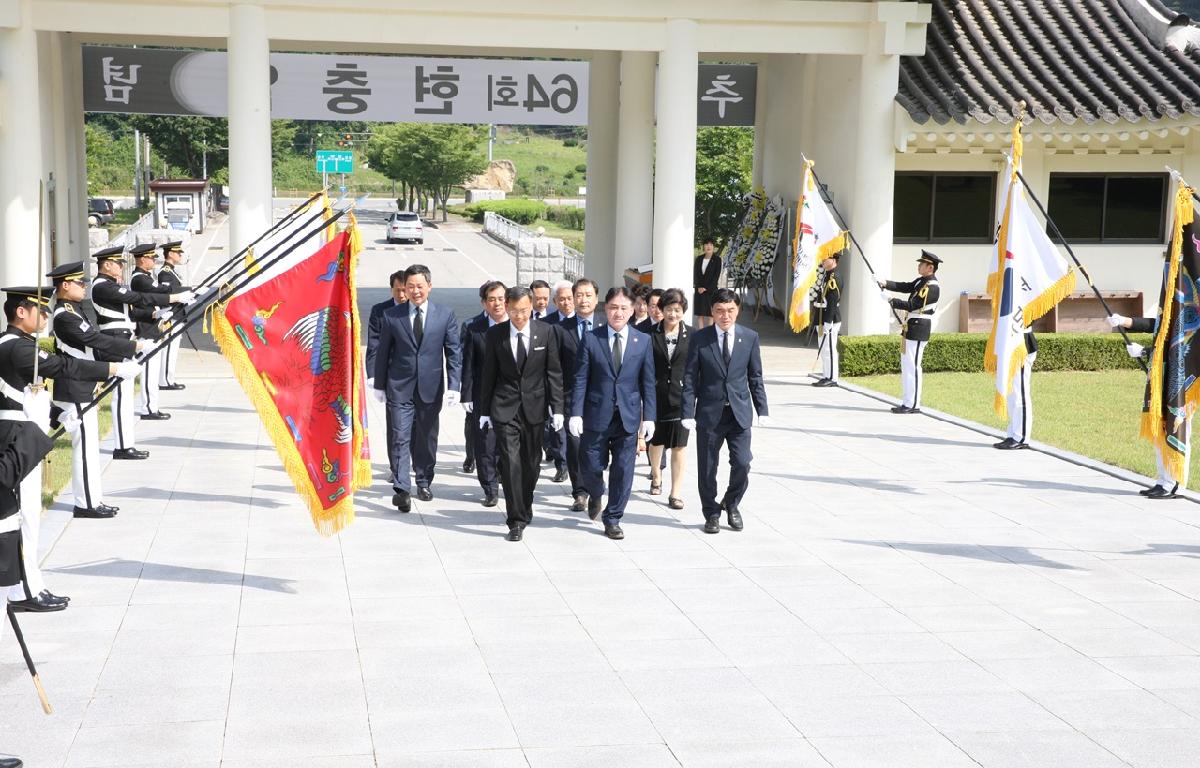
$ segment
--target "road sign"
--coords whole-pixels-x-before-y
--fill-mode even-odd
[[[351,173],[353,169],[353,152],[340,150],[317,150],[315,158],[316,171],[320,173]]]

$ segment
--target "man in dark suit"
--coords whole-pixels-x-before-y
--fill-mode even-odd
[[[545,321],[550,314],[554,311],[551,307],[551,289],[550,285],[546,280],[540,279],[535,279],[530,283],[529,288],[532,298],[532,319]]]
[[[475,423],[469,433],[473,443],[473,452],[478,480],[484,493],[483,507],[497,506],[499,491],[497,436],[495,429],[484,429],[480,423],[476,407],[484,393],[483,363],[485,352],[485,336],[489,329],[507,320],[506,299],[506,287],[501,281],[489,281],[479,288],[483,311],[480,315],[463,325],[461,336],[463,352],[463,368],[462,381],[463,405],[469,421]]]
[[[587,506],[589,517],[594,520],[602,512],[604,459],[609,456],[609,492],[607,505],[603,507],[604,534],[612,539],[624,539],[620,523],[631,491],[639,436],[646,441],[652,436],[656,417],[656,392],[654,363],[650,338],[629,325],[632,309],[632,295],[625,287],[613,287],[605,297],[606,326],[585,334],[576,355],[569,433],[580,438],[580,470],[589,499]]]
[[[685,370],[681,426],[696,435],[698,472],[698,488],[705,518],[704,533],[718,534],[721,509],[726,511],[731,529],[738,531],[744,529],[739,506],[747,490],[751,458],[751,426],[765,426],[768,420],[768,406],[763,375],[758,333],[748,328],[737,326],[736,321],[740,308],[740,299],[734,291],[723,287],[713,292],[711,307],[714,324],[692,333]],[[730,480],[722,502],[717,502],[717,471],[722,443],[729,446]]]
[[[566,412],[571,413],[574,391],[573,380],[576,354],[584,336],[593,330],[604,325],[603,315],[596,317],[595,312],[598,299],[598,285],[590,278],[581,278],[572,285],[572,304],[574,314],[562,321],[559,326],[563,333],[561,344],[562,369],[569,382],[565,388]],[[584,511],[588,495],[579,470],[580,456],[580,438],[565,431],[566,463],[572,487],[573,503],[570,510],[578,512]]]
[[[373,388],[373,381],[380,331],[383,321],[383,315],[386,310],[406,302],[404,290],[405,274],[403,269],[391,274],[389,279],[391,291],[391,297],[372,306],[370,311],[367,329],[367,341],[365,361],[365,369],[369,387]],[[385,408],[385,426],[387,438],[387,451],[389,470],[389,483],[394,479],[391,473],[393,465],[393,423],[390,410]]]
[[[470,474],[476,471],[475,449],[476,443],[476,434],[478,430],[478,417],[468,410],[464,402],[464,460],[462,466],[463,473]],[[486,311],[481,311],[464,321],[460,330],[460,339],[465,339],[468,327],[471,323],[486,320]],[[481,303],[484,295],[483,288],[487,283],[480,286],[480,293]]]
[[[552,481],[556,483],[562,482],[568,477],[567,464],[567,436],[564,428],[556,430],[552,429],[552,421],[547,421],[544,441],[544,449],[547,460],[553,460],[555,471]],[[554,308],[549,311],[543,320],[554,328],[556,333],[562,332],[558,325],[574,315],[573,284],[567,280],[559,280],[552,287],[551,304]],[[569,378],[570,370],[563,368],[564,376]],[[564,342],[560,339],[559,347],[561,351]],[[566,389],[570,389],[569,384]]]
[[[440,413],[444,403],[452,407],[458,404],[462,363],[458,322],[451,308],[430,303],[428,299],[432,287],[430,271],[425,265],[414,264],[405,271],[405,303],[386,310],[382,318],[372,391],[377,401],[387,404],[395,426],[393,452],[393,504],[402,512],[410,511],[411,473],[415,475],[418,499],[429,502],[433,497],[430,487],[434,476]]]
[[[552,326],[532,318],[532,298],[530,289],[515,287],[506,291],[507,320],[486,331],[481,396],[476,406],[481,429],[495,433],[499,448],[500,477],[504,486],[509,541],[521,541],[524,528],[531,522],[533,497],[540,469],[541,439],[547,415],[555,428],[562,428],[564,400],[559,348],[560,335]]]

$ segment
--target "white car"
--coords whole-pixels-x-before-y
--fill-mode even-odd
[[[406,240],[413,241],[418,244],[423,244],[423,225],[418,214],[411,212],[399,212],[391,214],[388,221],[387,242],[392,243]]]

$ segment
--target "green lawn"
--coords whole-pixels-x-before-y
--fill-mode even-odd
[[[1154,477],[1156,473],[1155,458],[1150,444],[1138,436],[1145,377],[1141,371],[1120,370],[1091,372],[1038,372],[1031,377],[1034,408],[1033,439]],[[1006,426],[993,412],[994,375],[982,373],[931,373],[924,376],[922,404],[941,411],[997,428]],[[850,378],[849,382],[897,397],[901,391],[899,376],[895,374]],[[1200,473],[1194,453],[1189,473],[1189,487],[1196,488]]]
[[[586,165],[587,159],[586,149],[581,141],[577,146],[565,146],[562,140],[544,136],[524,134],[511,128],[499,128],[493,155],[495,160],[507,159],[513,162],[517,170],[518,188],[514,189],[513,196],[527,195],[531,197],[578,197],[578,187],[586,185],[586,174],[578,171],[577,166]]]
[[[545,236],[562,239],[567,246],[583,252],[585,239],[584,231],[562,227],[557,223],[543,219],[539,219],[528,228],[536,230],[539,226],[545,228]]]

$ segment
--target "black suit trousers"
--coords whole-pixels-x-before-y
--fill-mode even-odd
[[[508,528],[525,527],[531,521],[534,492],[539,477],[544,421],[531,422],[518,418],[512,421],[496,424],[494,429],[487,431],[495,433],[499,459],[499,475],[503,485]]]
[[[465,414],[464,429],[465,453],[465,459],[473,461],[475,456],[475,435],[478,430],[478,416],[472,413]]]
[[[394,478],[393,487],[396,492],[411,493],[411,477],[415,476],[417,487],[427,487],[431,485],[435,472],[440,418],[441,402],[430,404],[414,399],[406,402],[388,402],[387,407],[391,413],[394,429],[391,435],[393,451],[391,459]]]
[[[485,492],[495,494],[498,490],[498,451],[497,430],[493,427],[482,429],[478,426],[478,415],[472,413],[472,417],[477,422],[474,431],[474,449],[473,453],[476,464],[476,474],[481,487]]]
[[[748,479],[752,457],[751,448],[751,429],[740,427],[729,406],[725,406],[720,422],[710,430],[697,429],[695,433],[698,471],[698,489],[705,518],[720,517],[721,503],[728,510],[738,510],[740,503],[748,488]],[[717,501],[717,472],[720,461],[720,452],[723,444],[727,444],[729,449],[730,477],[728,486],[721,502]]]

